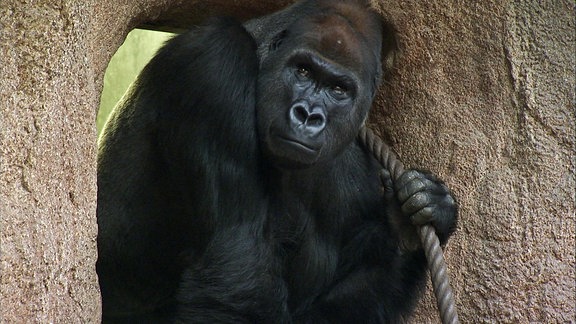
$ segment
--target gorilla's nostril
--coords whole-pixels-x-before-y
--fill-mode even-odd
[[[305,107],[301,106],[297,106],[293,108],[293,113],[295,118],[302,124],[306,122],[309,116],[309,115]]]
[[[313,114],[309,116],[306,123],[308,126],[315,127],[320,127],[324,126],[325,121],[324,116],[323,116],[320,114]]]

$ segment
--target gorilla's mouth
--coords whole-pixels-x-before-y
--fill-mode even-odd
[[[314,140],[299,136],[286,129],[270,127],[264,139],[264,152],[276,166],[289,169],[300,168],[305,168],[316,163],[322,152],[322,143]]]
[[[312,146],[309,144],[302,141],[284,136],[278,136],[279,139],[284,142],[297,148],[301,149],[310,153],[316,154],[319,150],[317,148]]]
[[[265,150],[267,154],[277,166],[284,168],[302,168],[307,167],[315,163],[320,155],[322,150],[322,145],[318,145],[314,142],[308,141],[304,138],[300,138],[294,134],[285,134],[288,132],[282,131],[275,131],[272,129],[266,137],[265,144]]]

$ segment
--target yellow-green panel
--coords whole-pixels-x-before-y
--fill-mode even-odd
[[[112,58],[105,73],[103,90],[97,120],[98,135],[100,133],[108,116],[116,104],[139,73],[165,41],[175,34],[170,33],[138,29],[134,29],[128,35],[125,41]]]

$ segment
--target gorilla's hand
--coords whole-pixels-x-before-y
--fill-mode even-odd
[[[392,184],[389,171],[383,171],[381,176],[385,191],[385,197],[391,204],[391,222],[399,232],[402,248],[406,250],[413,250],[420,245],[413,225],[419,226],[429,224],[434,227],[441,243],[444,244],[456,227],[457,217],[457,202],[445,184],[430,173],[416,170],[407,170]]]

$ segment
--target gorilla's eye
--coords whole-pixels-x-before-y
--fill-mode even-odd
[[[333,98],[334,97],[336,99],[341,100],[349,97],[349,92],[347,88],[341,85],[334,85],[330,87],[330,92]]]
[[[346,93],[346,90],[340,86],[336,85],[337,86],[333,86],[332,89],[333,92],[338,95],[342,95]]]
[[[298,66],[296,72],[299,77],[303,79],[310,79],[311,77],[311,73],[309,69],[307,67],[303,66]]]

